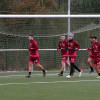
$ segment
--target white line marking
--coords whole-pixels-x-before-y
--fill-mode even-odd
[[[73,83],[86,82],[100,82],[100,80],[79,80],[75,81],[58,81],[46,82],[33,82],[21,83],[6,83],[2,84],[4,83],[0,84],[0,86],[7,85],[21,85],[34,84],[48,84],[61,83]]]
[[[0,77],[14,77],[18,76],[18,77],[22,76],[26,76],[28,74],[24,75],[13,75],[1,76]],[[34,74],[31,76],[42,76],[42,74]],[[59,74],[48,74],[46,75],[49,76],[54,76],[55,75],[55,76]]]

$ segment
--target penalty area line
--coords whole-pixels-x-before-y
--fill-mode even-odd
[[[61,83],[73,83],[86,82],[100,82],[100,80],[79,80],[75,81],[58,81],[46,82],[33,82],[21,83],[6,83],[2,84],[4,83],[0,84],[0,86],[7,85],[22,85],[35,84],[48,84]]]

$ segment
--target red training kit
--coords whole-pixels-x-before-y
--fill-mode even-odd
[[[35,40],[31,40],[30,42],[29,49],[28,49],[30,52],[30,56],[35,57],[39,57],[39,53],[38,50],[39,48],[37,42]]]
[[[67,45],[67,41],[65,40],[63,41],[59,41],[58,48],[57,50],[59,50],[60,48],[62,56],[68,56],[67,53],[67,49],[66,51]]]
[[[67,42],[67,46],[68,52],[68,56],[77,56],[76,51],[80,49],[80,45],[74,40],[70,41],[72,42],[68,41]]]

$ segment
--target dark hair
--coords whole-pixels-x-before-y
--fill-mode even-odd
[[[32,35],[28,35],[32,37],[34,36]]]
[[[92,36],[90,36],[89,39],[94,37]]]
[[[97,39],[97,36],[94,36],[91,38],[96,39]]]

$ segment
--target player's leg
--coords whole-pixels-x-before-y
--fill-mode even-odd
[[[74,75],[75,70],[74,72],[74,68],[72,64],[73,63],[70,63],[71,67],[70,68],[70,74],[65,77],[70,78]]]
[[[98,77],[96,78],[100,78],[100,58],[96,58],[98,59],[95,59],[93,64],[95,67],[96,73],[97,71]]]
[[[94,60],[90,57],[89,57],[87,62],[88,62],[90,69],[89,73],[90,75],[93,71],[94,73],[94,70],[92,66],[92,62],[90,61]]]
[[[92,59],[89,57],[87,61],[89,65],[89,67],[92,67],[92,62],[91,64]]]
[[[30,78],[31,77],[32,67],[33,63],[29,63],[29,72],[27,76],[24,77]]]
[[[33,57],[29,57],[29,71],[27,76],[24,77],[28,78],[32,77],[31,76],[32,69],[34,61]]]
[[[71,70],[70,73],[71,77],[74,73],[74,72],[73,68],[77,70],[79,73],[79,78],[81,76],[82,72],[82,70],[78,68],[75,64],[75,62],[76,56],[71,56],[70,61],[71,59],[70,63],[71,61],[71,68],[72,72]]]
[[[61,63],[62,67],[61,68],[61,72],[57,75],[59,76],[63,76],[64,69],[65,65],[65,61],[62,61]]]
[[[42,65],[38,64],[34,64],[43,71],[43,77],[47,76],[46,75],[46,73]]]
[[[59,76],[63,76],[63,74],[65,66],[65,62],[66,62],[68,57],[66,56],[64,57],[62,57],[62,62],[61,63],[62,67],[61,68],[61,72],[57,75]]]
[[[66,61],[65,63],[68,67],[69,69],[70,67],[70,63],[69,63]]]
[[[35,59],[34,63],[35,62],[36,67],[40,68],[43,72],[43,77],[47,76],[46,75],[46,73],[43,66],[41,65],[39,61],[39,57],[33,58]]]
[[[74,68],[79,72],[79,77],[81,77],[82,71],[82,70],[78,68],[75,64],[74,62],[73,64]]]
[[[97,73],[100,73],[98,66],[95,66],[95,69]]]
[[[100,78],[100,71],[99,66],[95,66],[95,69],[98,75],[98,77],[96,78]]]
[[[70,63],[70,73],[67,77],[66,75],[67,78],[71,78],[73,75],[75,71],[74,72],[74,67],[72,62],[71,59],[73,57],[69,57]]]
[[[71,65],[70,76],[73,76],[75,71],[74,72],[74,67],[72,62],[69,64]]]

